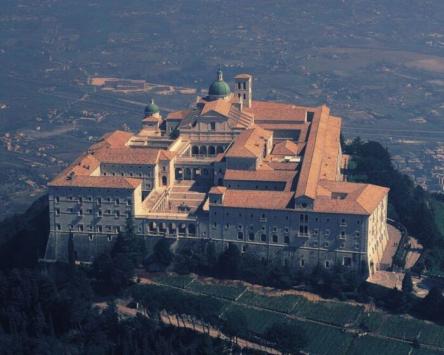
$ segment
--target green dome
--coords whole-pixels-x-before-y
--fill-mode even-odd
[[[146,106],[144,112],[146,117],[147,116],[151,116],[155,114],[160,112],[160,111],[159,107],[155,104],[153,99],[151,99],[151,103]]]
[[[209,88],[209,96],[212,98],[222,98],[228,96],[231,92],[229,85],[223,80],[223,74],[221,70],[219,69],[217,73],[217,79],[213,82]]]

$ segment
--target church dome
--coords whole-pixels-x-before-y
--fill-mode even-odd
[[[222,98],[228,96],[231,92],[229,85],[223,80],[223,74],[221,70],[219,69],[217,73],[217,79],[210,85],[208,93],[211,99],[212,98],[216,99],[218,98]]]
[[[151,116],[160,112],[160,111],[159,107],[155,104],[153,99],[151,99],[151,103],[146,106],[144,112],[146,117],[147,116]]]

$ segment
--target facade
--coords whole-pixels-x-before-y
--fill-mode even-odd
[[[380,186],[347,182],[344,174],[348,159],[341,151],[340,141],[341,119],[330,114],[328,106],[307,107],[290,104],[253,100],[252,75],[244,74],[236,76],[233,93],[219,70],[207,97],[198,97],[193,107],[171,113],[163,119],[157,106],[153,101],[146,107],[141,129],[137,134],[118,130],[105,136],[48,184],[50,204],[50,234],[45,258],[50,261],[67,259],[68,239],[72,235],[76,258],[80,261],[89,262],[98,254],[108,249],[129,218],[133,219],[136,233],[145,238],[147,244],[160,238],[170,238],[180,243],[196,242],[205,243],[214,242],[220,251],[235,242],[243,253],[252,253],[266,260],[272,259],[295,269],[300,268],[309,269],[319,264],[328,269],[338,263],[357,272],[372,274],[377,270],[389,238],[386,225],[388,189]]]

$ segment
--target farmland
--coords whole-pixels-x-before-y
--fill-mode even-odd
[[[296,292],[282,294],[267,288],[263,288],[239,282],[220,281],[213,279],[203,279],[190,275],[183,276],[163,274],[150,278],[162,289],[162,293],[154,292],[154,297],[161,297],[168,300],[167,291],[180,293],[184,304],[187,298],[205,297],[220,302],[214,314],[223,319],[225,314],[232,311],[245,317],[250,335],[254,337],[261,337],[271,325],[277,322],[287,322],[304,329],[308,339],[308,343],[304,350],[312,354],[373,354],[378,353],[430,355],[444,353],[444,327],[421,320],[383,313],[377,311],[365,312],[363,306],[349,303],[328,300],[313,301]],[[413,339],[417,339],[422,346],[416,349],[412,345]],[[157,285],[150,285],[153,289]]]

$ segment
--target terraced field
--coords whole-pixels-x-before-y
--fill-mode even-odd
[[[254,335],[260,337],[274,322],[288,322],[304,329],[309,340],[305,350],[311,354],[360,354],[427,355],[444,354],[444,327],[428,322],[416,319],[379,312],[365,312],[363,306],[343,302],[331,301],[311,301],[301,295],[293,294],[280,295],[272,292],[268,289],[254,288],[242,283],[231,282],[223,282],[212,279],[200,279],[190,275],[183,276],[165,275],[155,275],[152,280],[161,285],[162,290],[169,289],[173,292],[179,292],[185,296],[195,297],[200,294],[212,297],[222,302],[216,313],[222,318],[227,311],[233,311],[243,314],[247,321],[249,331]],[[412,343],[415,338],[422,344],[420,348],[413,348]]]

